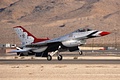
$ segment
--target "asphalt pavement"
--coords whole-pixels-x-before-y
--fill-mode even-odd
[[[81,57],[81,54],[80,56],[78,52],[64,52],[60,53],[63,55],[63,59],[62,61],[58,61],[55,57],[56,57],[56,55],[52,61],[47,61],[46,58],[37,58],[33,56],[25,57],[19,57],[14,54],[8,54],[0,56],[0,64],[120,64],[120,51],[116,50],[108,51],[97,50],[99,51],[84,51],[84,53]]]

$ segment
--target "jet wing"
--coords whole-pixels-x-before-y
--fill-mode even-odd
[[[30,48],[26,48],[18,50],[13,50],[7,53],[18,53],[19,52],[24,53],[30,51],[28,50],[33,50]]]
[[[45,44],[58,42],[62,42],[63,40],[60,38],[56,38],[54,39],[45,41],[37,43],[35,44]]]

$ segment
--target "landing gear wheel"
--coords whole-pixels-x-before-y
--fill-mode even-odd
[[[51,61],[52,60],[52,56],[50,55],[48,55],[47,58],[48,61]]]
[[[17,52],[17,55],[20,55],[20,52]]]
[[[26,56],[22,53],[20,53],[19,56]]]
[[[79,51],[79,55],[83,55],[83,52],[81,51]]]
[[[63,57],[61,56],[63,55],[58,55],[58,60],[61,61]]]

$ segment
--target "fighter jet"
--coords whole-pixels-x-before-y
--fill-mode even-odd
[[[60,53],[60,52],[67,51],[73,52],[74,51],[79,51],[80,56],[81,55],[84,53],[77,47],[85,44],[87,39],[98,37],[104,36],[110,34],[110,32],[102,31],[94,30],[87,28],[79,29],[72,32],[63,36],[57,38],[51,39],[48,38],[42,39],[37,38],[34,36],[29,32],[27,30],[20,26],[16,26],[15,28],[14,26],[14,29],[20,39],[22,43],[22,47],[17,47],[17,50],[14,50],[10,52],[13,53],[18,53],[16,54],[20,56],[24,56],[35,55],[37,57],[46,57],[48,61],[51,61],[52,60],[52,56],[57,55],[57,58],[60,62],[63,58],[63,57]]]

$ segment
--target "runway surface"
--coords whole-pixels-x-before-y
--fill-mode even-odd
[[[120,55],[120,51],[116,50],[118,51],[113,50],[115,51],[103,51],[105,52],[101,51],[93,51],[95,52],[88,51],[84,52],[86,51],[83,52],[86,53],[81,56],[77,53],[79,52],[74,52],[70,53],[72,52],[67,52],[61,53],[63,56],[63,58],[68,57],[72,57],[72,60],[71,58],[69,59],[64,59],[61,61],[56,60],[58,59],[54,59],[51,61],[47,61],[46,58],[42,59],[43,58],[37,59],[33,59],[26,57],[26,59],[22,58],[16,58],[18,59],[12,58],[6,58],[7,57],[11,57],[16,56],[15,54],[11,55],[7,54],[7,55],[0,56],[0,64],[120,64]],[[78,59],[74,59],[74,57],[79,57]],[[99,59],[99,57],[104,57],[101,59]],[[116,58],[116,59],[113,59],[113,57]],[[2,58],[3,56],[4,58]],[[117,59],[118,57],[119,59]],[[82,57],[84,58],[81,58]],[[109,58],[110,57],[112,58]]]
[[[12,59],[14,60],[9,59],[5,60],[7,59],[2,59],[1,61],[0,59],[0,64],[120,64],[120,60],[118,60],[108,59],[110,60],[106,59],[108,60],[104,59],[102,60],[96,59],[90,60],[92,59],[79,60],[81,59],[76,60],[70,59],[59,61],[56,60],[48,61],[44,59],[43,60],[39,59],[41,60],[18,60]]]

